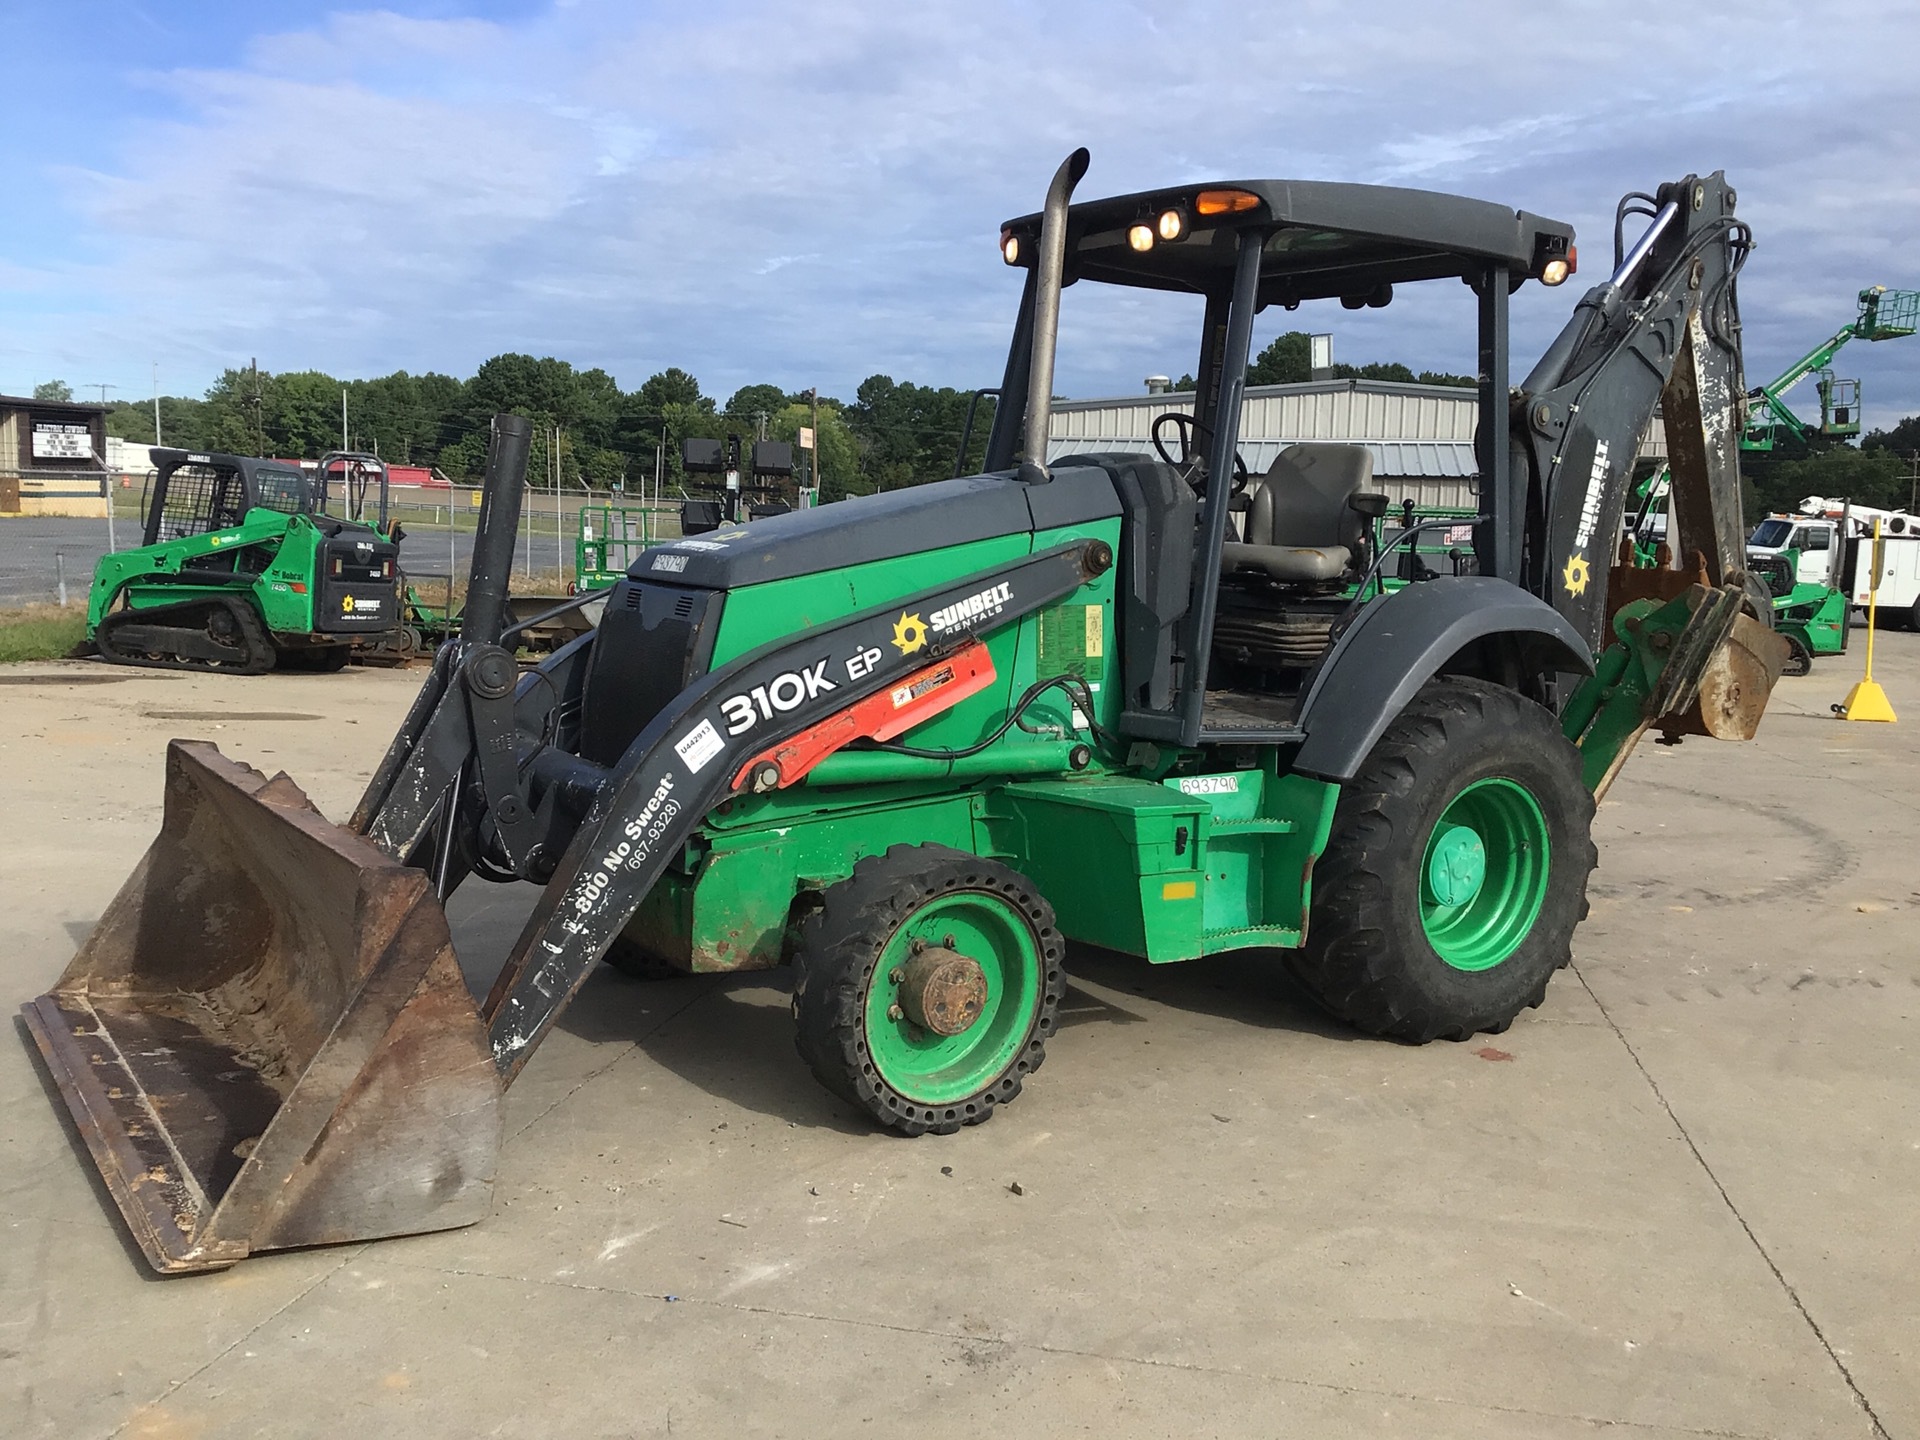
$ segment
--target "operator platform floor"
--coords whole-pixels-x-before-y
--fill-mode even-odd
[[[1324,1021],[1263,954],[1158,969],[1076,951],[1068,1013],[1044,1068],[992,1123],[948,1139],[880,1135],[818,1088],[793,1051],[782,973],[644,984],[601,970],[511,1093],[496,1209],[479,1227],[440,1235],[257,1258],[216,1276],[154,1279],[122,1231],[19,1029],[0,1055],[0,1433],[10,1437],[598,1436],[1251,1437],[1920,1437],[1920,676],[1920,635],[1889,634],[1876,658],[1899,725],[1844,725],[1826,713],[1858,674],[1857,654],[1783,683],[1756,744],[1644,745],[1599,813],[1601,864],[1573,968],[1503,1037],[1413,1048],[1362,1038]],[[0,991],[14,1005],[49,987],[157,829],[166,737],[198,734],[268,771],[283,766],[336,818],[347,813],[419,682],[419,673],[213,677],[142,675],[68,662],[0,669]],[[504,956],[530,892],[474,884],[453,907],[464,963],[478,976]]]

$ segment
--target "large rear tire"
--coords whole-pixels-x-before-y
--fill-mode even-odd
[[[1328,1010],[1364,1031],[1415,1043],[1504,1031],[1522,1008],[1540,1005],[1552,975],[1571,960],[1571,935],[1585,912],[1587,880],[1597,857],[1590,835],[1595,803],[1582,782],[1579,754],[1547,710],[1508,689],[1464,677],[1428,681],[1386,731],[1339,799],[1328,849],[1315,867],[1307,944],[1291,962],[1295,975]]]
[[[937,845],[899,846],[857,863],[851,877],[825,890],[822,908],[802,925],[794,950],[794,1009],[798,1050],[823,1086],[889,1128],[911,1135],[952,1132],[984,1121],[1019,1094],[1025,1077],[1040,1067],[1065,989],[1064,943],[1051,908],[1030,881],[1003,865]]]

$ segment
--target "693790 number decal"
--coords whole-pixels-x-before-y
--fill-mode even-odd
[[[783,672],[764,685],[758,685],[747,691],[725,697],[720,703],[730,737],[744,734],[763,720],[770,720],[777,714],[792,711],[807,701],[839,687],[823,673],[829,662],[823,659],[799,670]]]

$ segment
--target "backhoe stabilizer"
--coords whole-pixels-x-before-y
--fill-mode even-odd
[[[154,1269],[168,1273],[224,1268],[253,1252],[437,1230],[474,1223],[488,1213],[499,1145],[502,1081],[426,874],[393,861],[363,839],[327,821],[284,774],[270,780],[204,742],[174,740],[168,750],[162,832],[53,989],[23,1007],[26,1021],[105,1183]]]

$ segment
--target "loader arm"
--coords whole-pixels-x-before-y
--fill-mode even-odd
[[[770,789],[800,778],[780,771],[778,745],[853,710],[870,697],[891,693],[896,708],[911,704],[921,686],[901,684],[974,639],[1070,595],[1114,563],[1110,547],[1098,541],[1075,542],[856,614],[846,620],[766,645],[710,673],[671,702],[646,728],[602,781],[482,1010],[497,1064],[510,1084],[565,1005],[710,810],[735,789]],[[1002,597],[989,625],[930,634],[926,644],[904,649],[897,639],[902,616],[934,616],[990,589]],[[740,727],[738,698],[771,689],[791,676],[808,697],[771,723]]]

